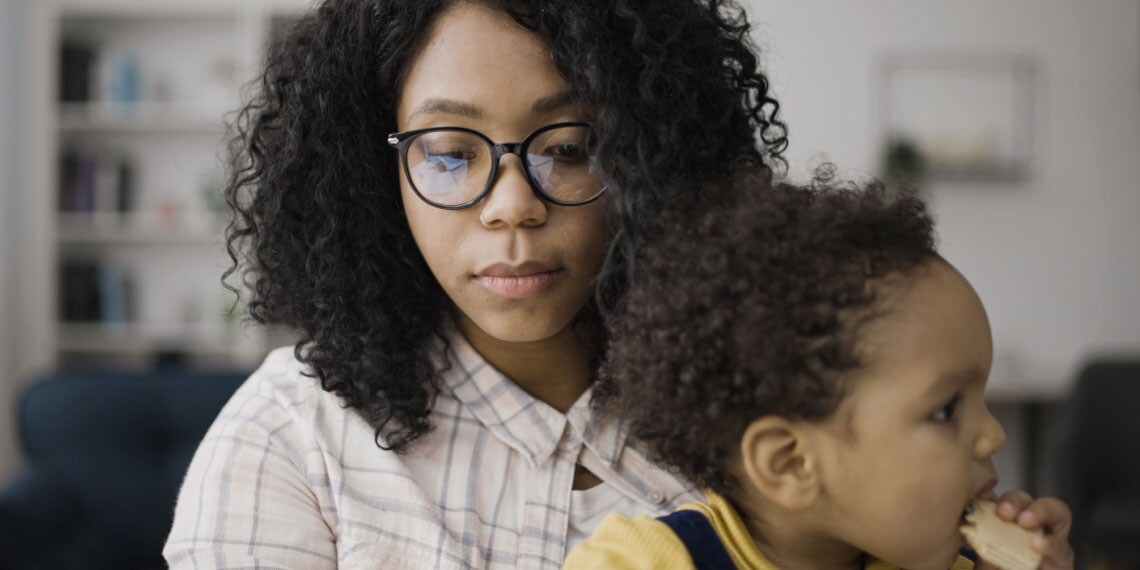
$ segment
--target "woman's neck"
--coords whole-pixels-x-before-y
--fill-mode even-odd
[[[487,334],[460,311],[455,311],[455,320],[461,332],[475,349],[493,366],[507,376],[529,394],[564,413],[570,409],[586,390],[589,384],[590,363],[593,353],[574,330],[573,322],[550,338],[528,342],[508,342],[497,339]]]

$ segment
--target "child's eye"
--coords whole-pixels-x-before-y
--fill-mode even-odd
[[[931,420],[938,423],[946,423],[953,420],[961,398],[956,394],[930,416]]]

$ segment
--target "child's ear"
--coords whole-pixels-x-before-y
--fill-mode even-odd
[[[817,463],[811,452],[809,438],[804,437],[800,426],[781,417],[768,416],[756,420],[747,427],[741,441],[741,449],[744,469],[748,482],[767,499],[789,510],[796,511],[805,509],[813,505],[820,493],[820,480]]]

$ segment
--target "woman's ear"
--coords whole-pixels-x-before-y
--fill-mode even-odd
[[[818,470],[818,464],[810,446],[811,439],[802,431],[803,426],[780,417],[767,416],[754,421],[747,427],[741,440],[742,461],[747,483],[768,500],[792,511],[799,511],[811,507],[819,496],[821,479]]]

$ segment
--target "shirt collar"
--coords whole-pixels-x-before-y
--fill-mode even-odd
[[[444,386],[472,415],[496,437],[520,453],[534,466],[540,465],[550,458],[563,440],[576,437],[611,467],[615,465],[625,442],[624,425],[610,414],[599,413],[590,406],[591,391],[587,390],[565,414],[533,397],[485,360],[467,340],[452,322],[447,330],[448,350],[448,367],[443,370]]]

